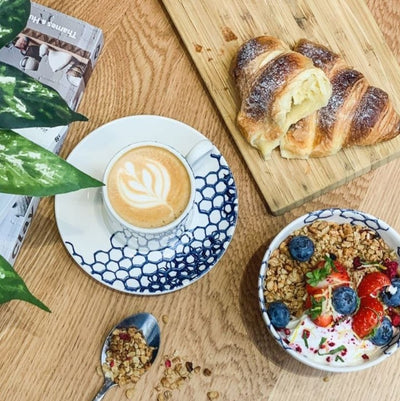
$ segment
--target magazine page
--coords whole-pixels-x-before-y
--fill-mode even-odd
[[[73,110],[77,109],[87,84],[101,52],[103,45],[103,35],[100,29],[80,20],[36,3],[32,3],[31,11],[26,28],[11,42],[0,50],[0,61],[16,67],[30,76],[56,90]],[[7,259],[10,263],[14,262],[39,202],[37,198],[4,194],[0,194],[0,254]],[[59,153],[68,131],[68,126],[50,128],[43,127],[14,130],[17,132],[54,153]]]

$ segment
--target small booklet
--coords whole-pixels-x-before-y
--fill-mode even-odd
[[[103,33],[100,29],[80,20],[44,6],[32,2],[30,16],[26,27],[15,39],[0,50],[0,61],[18,68],[37,80],[55,89],[64,99],[73,110],[77,109],[89,79],[96,64],[104,43]],[[40,200],[39,198],[13,195],[0,193],[0,254],[12,264],[15,261]],[[68,125],[52,128],[34,128],[14,130],[54,153],[59,153],[68,131]]]

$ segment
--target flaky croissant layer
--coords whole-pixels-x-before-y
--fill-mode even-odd
[[[323,46],[304,39],[300,40],[292,50],[280,40],[269,36],[262,36],[248,41],[241,46],[233,63],[233,75],[241,95],[241,105],[237,120],[240,129],[250,144],[259,149],[264,158],[269,158],[272,150],[279,146],[282,157],[293,158],[322,157],[334,154],[344,147],[356,145],[370,145],[393,138],[400,133],[400,120],[386,92],[378,88],[370,86],[362,74],[348,66],[341,57]]]
[[[292,51],[288,46],[278,39],[271,37],[264,36],[252,39],[241,46],[233,64],[233,75],[238,86],[242,102],[237,121],[242,132],[248,141],[259,150],[265,158],[269,158],[272,150],[280,144],[281,140],[291,125],[327,104],[332,90],[330,82],[322,70],[314,66],[310,59],[297,52]]]

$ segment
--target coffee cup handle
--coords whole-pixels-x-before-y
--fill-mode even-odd
[[[186,159],[190,166],[192,167],[201,161],[210,154],[213,148],[213,145],[209,140],[205,139],[199,142],[195,145],[191,149],[186,156]]]

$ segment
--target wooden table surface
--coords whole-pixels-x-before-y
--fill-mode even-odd
[[[172,400],[207,400],[207,391],[217,391],[220,395],[218,400],[252,400],[285,401],[292,398],[298,400],[400,400],[400,352],[376,367],[356,373],[334,374],[311,369],[285,354],[266,331],[260,312],[257,297],[257,277],[263,255],[271,239],[290,221],[308,211],[330,206],[355,208],[379,216],[400,232],[400,160],[394,161],[282,216],[274,217],[270,214],[244,162],[205,89],[166,12],[157,0],[93,1],[77,1],[41,0],[42,4],[82,19],[103,29],[105,36],[105,47],[89,83],[79,110],[90,118],[90,122],[73,124],[62,152],[64,157],[91,131],[109,121],[126,115],[154,114],[175,118],[192,126],[208,137],[219,148],[233,171],[239,194],[239,220],[233,240],[223,258],[206,276],[184,289],[170,294],[148,297],[134,296],[116,292],[97,282],[81,270],[72,259],[61,241],[54,216],[54,198],[42,200],[15,266],[33,293],[52,309],[52,314],[46,313],[24,302],[14,301],[0,306],[0,401],[73,401],[92,400],[103,381],[97,372],[100,350],[105,335],[115,323],[134,312],[149,311],[159,319],[162,331],[161,357],[135,387],[135,400],[157,400],[156,388],[163,374],[162,355],[173,352],[212,372],[211,376],[195,375],[179,390],[173,392]],[[396,58],[400,61],[398,27],[400,23],[400,3],[395,0],[366,0]],[[109,401],[126,399],[124,389],[114,388],[104,398]],[[168,317],[167,323],[161,322],[164,315]]]

